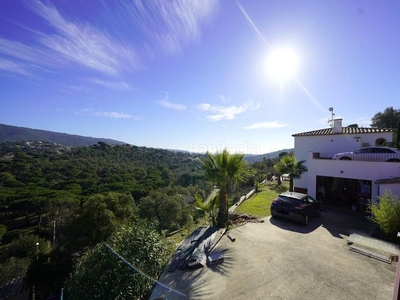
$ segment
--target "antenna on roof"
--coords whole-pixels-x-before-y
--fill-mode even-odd
[[[334,125],[334,119],[335,113],[332,111],[334,110],[333,107],[330,107],[329,110],[331,113],[331,119],[328,119],[328,123],[330,123],[330,126],[333,127]]]

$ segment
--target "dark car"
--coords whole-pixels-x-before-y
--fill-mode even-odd
[[[294,192],[285,192],[276,197],[271,204],[271,216],[274,218],[279,216],[296,220],[301,221],[304,225],[308,225],[310,217],[319,217],[321,214],[320,203],[316,200],[310,196],[306,194]]]

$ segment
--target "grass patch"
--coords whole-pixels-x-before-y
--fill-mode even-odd
[[[288,183],[283,181],[282,185],[277,185],[275,181],[275,183],[268,183],[262,187],[261,191],[249,199],[243,202],[240,206],[236,208],[235,212],[240,213],[251,215],[260,218],[266,217],[270,215],[270,207],[271,203],[279,194],[288,190]],[[185,228],[178,232],[170,236],[166,239],[171,243],[172,247],[177,247],[181,241],[185,239],[194,230],[199,226],[205,226],[209,225],[209,221],[204,217],[197,220],[192,226]],[[195,204],[192,205],[195,207]]]
[[[283,185],[279,186],[275,184],[269,184],[263,188],[261,192],[257,193],[256,195],[245,201],[237,208],[236,208],[235,212],[240,213],[251,215],[260,218],[266,217],[270,215],[270,206],[272,201],[282,192],[287,190],[287,186]]]

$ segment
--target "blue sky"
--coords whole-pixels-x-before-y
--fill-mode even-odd
[[[0,123],[94,137],[110,138],[141,146],[202,152],[226,149],[233,152],[261,154],[294,146],[292,134],[328,127],[329,107],[333,107],[336,117],[342,117],[344,126],[355,123],[367,128],[374,114],[390,106],[399,109],[400,83],[400,2],[396,0],[276,1],[192,0],[188,1],[130,0],[77,0],[37,1],[1,0],[0,5],[0,80],[1,96]],[[297,67],[291,77],[281,78],[269,68],[274,62],[270,57],[281,49],[294,54]]]

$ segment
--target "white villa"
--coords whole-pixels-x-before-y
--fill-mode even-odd
[[[303,173],[300,179],[294,181],[294,191],[307,193],[326,204],[337,205],[355,210],[363,211],[368,198],[375,202],[378,196],[383,194],[386,189],[391,189],[393,193],[400,197],[400,162],[392,162],[357,161],[349,160],[331,160],[333,154],[341,152],[352,151],[369,146],[393,145],[393,134],[395,130],[389,129],[342,127],[342,119],[334,119],[330,128],[294,134],[294,155],[298,161],[304,160],[309,172]]]

